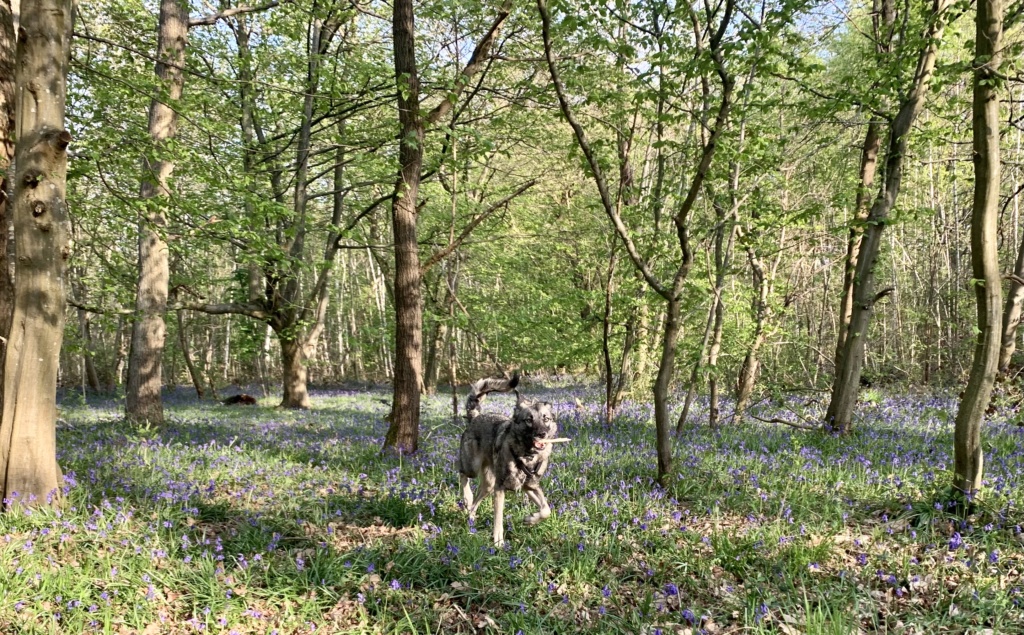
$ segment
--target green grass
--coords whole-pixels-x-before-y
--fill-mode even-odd
[[[585,390],[566,388],[543,393],[557,406],[562,433],[574,440],[558,448],[545,488],[556,513],[532,529],[522,522],[531,511],[523,496],[509,495],[505,548],[491,547],[490,503],[485,503],[472,529],[458,503],[453,462],[460,427],[446,422],[447,397],[426,401],[421,455],[394,460],[378,452],[386,429],[384,393],[318,393],[311,412],[223,406],[172,396],[167,406],[169,424],[161,430],[134,430],[124,425],[113,402],[65,404],[57,443],[67,482],[59,509],[10,510],[0,522],[0,633],[509,633],[816,633],[891,632],[912,633],[1021,632],[1024,556],[1020,529],[1024,432],[1000,418],[986,429],[987,488],[975,514],[965,520],[951,515],[945,503],[952,450],[948,400],[878,398],[864,407],[856,435],[843,439],[781,427],[734,424],[717,433],[695,425],[677,440],[674,477],[665,491],[653,486],[653,433],[648,405],[630,403],[610,427],[599,422],[599,403]],[[507,410],[509,403],[495,398],[490,408]]]

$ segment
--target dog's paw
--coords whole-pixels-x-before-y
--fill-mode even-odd
[[[551,516],[551,512],[550,508],[545,508],[529,516],[526,520],[526,524],[532,526]]]

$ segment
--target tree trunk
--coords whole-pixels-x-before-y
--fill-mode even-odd
[[[607,275],[605,279],[604,294],[604,311],[602,317],[602,356],[604,368],[605,386],[605,422],[610,423],[614,417],[617,407],[619,394],[616,388],[616,383],[611,354],[612,322],[612,316],[614,285],[614,277],[617,260],[616,244],[613,244],[610,251]],[[623,379],[620,374],[618,383],[621,387]]]
[[[168,248],[165,235],[167,222],[164,199],[169,195],[168,182],[174,167],[174,161],[165,156],[167,142],[176,135],[177,113],[173,108],[181,99],[184,81],[183,69],[188,29],[188,9],[186,0],[160,0],[156,73],[160,86],[160,93],[152,99],[149,115],[149,133],[153,153],[143,159],[140,199],[146,202],[147,209],[139,227],[139,274],[136,299],[136,316],[132,331],[126,395],[126,415],[129,420],[140,423],[162,424],[164,419],[161,397],[162,376],[161,369],[166,333],[164,315],[167,305],[169,274]]]
[[[80,334],[82,338],[83,348],[82,355],[87,384],[89,388],[95,392],[101,391],[101,384],[94,360],[94,356],[95,352],[91,332],[91,324],[87,312],[81,309],[77,309],[77,314]]]
[[[611,394],[611,416],[616,413],[627,391],[635,379],[637,371],[634,365],[634,352],[640,340],[638,333],[642,333],[646,327],[646,305],[643,301],[643,290],[642,288],[635,298],[640,305],[639,311],[631,311],[626,321],[617,379]]]
[[[752,247],[747,246],[747,254],[751,267],[755,297],[753,301],[755,318],[755,328],[753,338],[741,366],[738,378],[734,411],[734,420],[740,422],[743,418],[759,372],[759,352],[765,338],[766,324],[769,316],[770,308],[768,302],[769,288],[770,284],[766,278],[764,265],[761,261]]]
[[[193,362],[181,310],[176,311],[177,328],[180,346],[184,362],[191,381],[197,393],[197,398],[204,399],[204,381],[201,373]]]
[[[69,217],[65,197],[67,161],[66,149],[72,138],[64,128],[66,78],[72,29],[72,2],[48,0],[22,4],[16,60],[16,130],[15,187],[13,209],[18,266],[16,271],[14,309],[5,362],[3,411],[0,420],[0,492],[5,502],[52,503],[58,494],[62,476],[56,460],[56,386],[66,307],[64,279],[67,259],[71,253]]]
[[[720,296],[716,303],[714,325],[708,362],[709,384],[709,402],[708,423],[711,428],[716,428],[719,423],[720,409],[718,383],[718,359],[721,348],[724,313],[724,303]]]
[[[394,292],[396,317],[395,334],[395,374],[393,382],[393,399],[390,424],[384,446],[405,455],[418,450],[421,370],[422,309],[420,295],[420,269],[417,236],[417,203],[423,157],[424,128],[419,112],[420,104],[418,71],[415,52],[415,26],[412,0],[395,0],[393,23],[394,61],[398,91],[399,122],[401,126],[399,159],[401,170],[392,205],[392,216],[395,247]]]
[[[1015,263],[1014,272],[1015,279],[1011,280],[1002,319],[1001,346],[998,362],[998,373],[1006,373],[1016,348],[1016,336],[1024,305],[1024,240],[1019,247]]]
[[[835,356],[835,369],[842,367],[842,357],[849,330],[853,307],[853,291],[857,261],[863,233],[869,210],[868,201],[874,182],[878,153],[881,141],[878,130],[878,124],[870,121],[862,149],[859,180],[854,209],[854,219],[851,221],[844,269],[843,292],[840,308],[838,330],[838,338]]]
[[[980,490],[983,474],[983,454],[981,444],[981,427],[994,385],[1000,348],[1001,286],[998,258],[998,228],[1000,177],[1000,100],[996,88],[1004,83],[998,79],[1002,53],[1002,0],[980,0],[977,4],[973,96],[973,138],[975,182],[971,232],[972,268],[978,315],[978,334],[968,383],[961,400],[955,423],[954,442],[954,488],[969,501]]]
[[[852,419],[860,386],[867,332],[874,305],[892,289],[875,294],[874,281],[874,269],[881,245],[882,235],[890,213],[895,205],[901,185],[904,160],[907,154],[909,133],[924,104],[943,32],[945,10],[951,0],[934,0],[931,18],[923,47],[919,55],[913,83],[890,126],[883,185],[872,206],[866,222],[867,226],[858,252],[853,291],[853,302],[849,330],[841,357],[842,365],[836,369],[831,399],[825,418],[825,426],[846,435],[852,428]]]
[[[310,404],[307,388],[307,373],[304,362],[303,344],[292,338],[287,338],[278,333],[282,357],[283,394],[281,406],[285,408],[308,409]]]
[[[400,136],[399,162],[400,169],[392,203],[392,219],[394,242],[395,362],[390,425],[383,448],[403,454],[415,453],[418,448],[420,409],[420,394],[422,390],[422,331],[421,272],[417,235],[418,197],[423,159],[423,143],[426,123],[436,123],[450,112],[459,94],[483,65],[488,56],[492,44],[509,13],[511,2],[504,2],[491,28],[478,43],[469,61],[456,81],[456,87],[426,116],[420,115],[420,84],[416,59],[414,9],[412,0],[395,0],[393,7],[393,43]]]
[[[14,298],[13,219],[9,202],[11,183],[7,176],[14,155],[15,95],[15,40],[12,10],[10,0],[0,0],[0,176],[0,243],[0,412],[3,406],[4,374],[4,361],[14,308]]]
[[[680,299],[670,298],[666,303],[666,309],[661,356],[659,367],[653,390],[655,410],[657,461],[657,479],[662,486],[666,485],[665,480],[672,468],[672,444],[670,415],[668,403],[670,385],[673,373],[680,325]]]

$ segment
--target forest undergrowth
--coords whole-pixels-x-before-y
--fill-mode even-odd
[[[588,387],[528,388],[526,393],[554,403],[563,437],[544,487],[555,513],[537,527],[524,526],[530,504],[519,494],[507,499],[505,548],[491,547],[491,503],[485,503],[473,528],[458,501],[454,460],[461,427],[452,422],[449,393],[425,400],[420,455],[397,458],[380,454],[388,410],[386,390],[314,390],[312,411],[282,411],[266,398],[257,406],[226,406],[170,391],[165,399],[170,422],[162,429],[128,428],[115,398],[64,396],[58,433],[59,460],[65,474],[61,507],[0,515],[0,633],[413,633],[814,633],[1016,633],[1024,621],[1024,512],[1024,432],[1009,409],[996,412],[985,427],[986,482],[974,514],[961,520],[948,505],[955,396],[867,393],[854,435],[844,438],[756,421],[707,429],[701,407],[676,442],[674,476],[665,490],[654,485],[653,413],[650,404],[627,402],[611,425],[602,422],[599,392]],[[819,404],[795,401],[758,404],[752,412],[765,419],[817,412]],[[511,396],[490,399],[487,410],[510,411]]]

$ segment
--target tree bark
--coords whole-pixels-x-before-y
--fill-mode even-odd
[[[199,399],[203,399],[205,394],[204,385],[204,380],[201,373],[193,361],[182,315],[182,310],[176,311],[177,328],[182,356],[191,381]]]
[[[997,88],[1003,81],[998,77],[1002,55],[1002,0],[980,0],[977,4],[973,94],[973,153],[975,177],[974,199],[971,227],[971,248],[973,280],[978,315],[976,344],[968,383],[961,400],[955,422],[954,441],[954,489],[969,501],[981,489],[983,472],[983,454],[981,444],[981,427],[995,381],[1000,348],[1001,286],[998,258],[998,222],[1001,173],[999,144],[1000,136],[1000,101]]]
[[[664,484],[664,480],[671,471],[672,463],[672,447],[670,417],[668,403],[670,386],[673,373],[680,326],[681,299],[671,298],[666,303],[666,307],[661,357],[653,389],[656,429],[657,470],[659,483]]]
[[[746,243],[745,248],[751,268],[754,291],[753,308],[755,323],[754,335],[743,361],[738,376],[734,414],[734,421],[741,421],[745,414],[760,368],[760,349],[764,342],[768,321],[772,315],[769,297],[779,256],[770,271],[766,271],[765,263],[761,259],[752,245]],[[780,253],[785,234],[784,228],[780,238]]]
[[[456,87],[426,116],[420,115],[420,84],[416,57],[414,8],[412,0],[395,0],[393,6],[393,41],[399,124],[399,157],[400,169],[392,201],[392,219],[394,242],[395,361],[392,408],[389,427],[384,444],[384,449],[404,454],[416,453],[418,446],[420,411],[420,396],[422,389],[422,332],[421,269],[418,249],[417,226],[419,185],[422,177],[423,147],[426,125],[436,123],[449,113],[462,90],[481,68],[500,29],[509,13],[509,3],[503,4],[493,25],[476,46],[470,60],[456,81]]]
[[[617,410],[619,393],[616,388],[616,383],[622,387],[623,378],[620,374],[617,383],[616,381],[611,354],[612,322],[613,297],[614,293],[614,278],[617,261],[616,247],[614,243],[610,249],[607,273],[604,283],[604,309],[602,317],[602,356],[604,368],[605,388],[605,423],[611,423]]]
[[[16,271],[14,309],[5,362],[3,411],[0,420],[0,488],[6,508],[11,502],[50,503],[56,501],[62,476],[56,460],[56,386],[66,307],[64,278],[70,250],[70,225],[65,197],[67,162],[66,149],[72,138],[64,128],[66,81],[72,29],[71,1],[46,0],[22,5],[16,59],[16,165],[13,209],[18,265]]]
[[[4,362],[13,314],[14,302],[13,216],[8,198],[11,184],[8,173],[14,153],[15,95],[15,40],[12,8],[10,0],[0,0],[0,175],[0,261],[0,410],[2,410],[4,398]]]
[[[844,268],[843,293],[840,306],[837,343],[835,357],[835,369],[843,367],[842,359],[853,309],[853,292],[857,262],[865,224],[869,211],[868,201],[874,182],[878,153],[881,141],[877,123],[870,121],[862,149],[858,188],[855,202],[854,217],[850,225]]]
[[[283,394],[281,408],[309,409],[310,404],[307,386],[307,373],[304,361],[304,347],[301,342],[291,337],[285,337],[279,333],[278,337],[281,349],[282,359]]]
[[[143,159],[140,198],[147,208],[139,223],[139,274],[136,298],[136,316],[132,331],[126,394],[126,416],[131,422],[161,425],[164,420],[161,396],[162,378],[162,358],[166,335],[164,316],[167,306],[169,275],[168,248],[165,235],[167,223],[165,206],[169,191],[169,179],[174,168],[174,161],[167,155],[167,143],[176,135],[177,119],[176,104],[180,101],[184,83],[183,69],[188,30],[188,0],[160,0],[157,61],[155,70],[161,90],[151,101],[148,127],[152,151]]]
[[[1016,339],[1017,329],[1020,323],[1024,304],[1024,284],[1019,280],[1024,280],[1024,240],[1019,246],[1014,268],[1014,275],[1016,279],[1011,279],[1002,319],[1001,346],[998,362],[998,370],[1001,374],[1007,372],[1013,355],[1016,349]]]
[[[94,360],[95,351],[91,331],[91,322],[87,312],[81,309],[77,309],[77,314],[80,334],[82,338],[83,349],[82,352],[84,369],[86,376],[85,378],[89,388],[95,392],[101,391],[101,384]]]
[[[390,425],[384,446],[405,454],[417,452],[418,445],[420,394],[422,306],[420,296],[420,269],[417,236],[417,203],[423,157],[424,127],[419,114],[420,103],[418,70],[415,52],[415,26],[412,0],[395,0],[393,23],[394,63],[398,90],[399,121],[401,126],[399,158],[401,169],[392,206],[392,217],[395,249],[394,294],[396,316],[395,371]]]
[[[889,139],[886,151],[884,183],[868,214],[867,224],[858,255],[853,291],[853,304],[848,335],[844,344],[841,366],[836,369],[831,399],[825,418],[826,427],[846,435],[852,428],[852,418],[859,390],[867,332],[874,305],[886,292],[875,294],[874,271],[885,226],[899,194],[910,131],[925,102],[943,32],[945,12],[951,0],[933,0],[933,7],[923,46],[920,52],[912,84],[889,128]]]

